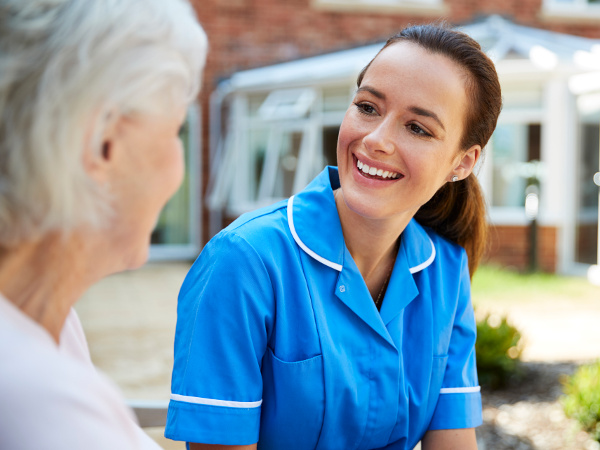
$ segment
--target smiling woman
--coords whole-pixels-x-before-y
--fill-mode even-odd
[[[422,439],[423,449],[476,449],[474,428],[481,423],[481,402],[475,364],[475,321],[470,299],[470,275],[478,265],[485,212],[473,169],[493,131],[502,104],[495,67],[472,38],[443,26],[410,27],[391,39],[359,76],[357,92],[342,121],[337,146],[338,167],[328,167],[300,193],[272,206],[242,216],[209,242],[189,273],[180,291],[171,400],[165,436],[190,442],[190,449],[216,448],[217,443],[235,448],[290,449],[332,448],[355,449],[384,448],[411,449]]]

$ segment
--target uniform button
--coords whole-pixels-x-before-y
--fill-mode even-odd
[[[342,293],[344,293],[346,289],[344,285],[342,285],[339,287],[339,291]]]

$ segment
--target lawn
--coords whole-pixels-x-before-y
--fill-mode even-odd
[[[493,266],[484,265],[479,268],[472,281],[472,295],[474,303],[487,305],[498,302],[508,303],[568,301],[583,302],[596,301],[600,302],[600,288],[589,283],[586,278],[543,273],[522,273]]]

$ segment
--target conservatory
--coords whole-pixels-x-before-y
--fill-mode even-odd
[[[533,214],[545,233],[539,244],[548,271],[577,272],[597,263],[598,229],[598,189],[593,179],[599,165],[600,78],[600,41],[520,26],[496,15],[460,28],[479,42],[496,64],[502,85],[504,106],[497,129],[486,149],[486,155],[477,172],[489,206],[489,221],[495,226],[502,248],[513,248],[515,254],[530,244],[526,235],[513,232],[530,226]],[[335,165],[338,130],[355,88],[356,76],[383,45],[376,44],[236,73],[220,85],[211,98],[210,150],[211,176],[206,201],[210,211],[211,235],[220,229],[224,222],[252,209],[272,203],[298,192],[327,164]],[[535,202],[526,202],[527,194],[535,191]],[[513,264],[507,254],[504,263]]]

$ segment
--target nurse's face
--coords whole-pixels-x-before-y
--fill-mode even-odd
[[[466,74],[461,67],[443,55],[432,53],[413,43],[401,42],[389,46],[380,53],[368,69],[342,123],[338,140],[337,155],[341,186],[346,205],[355,212],[368,218],[381,219],[397,216],[412,217],[420,207],[430,199],[440,187],[455,175],[462,179],[469,175],[481,151],[479,145],[465,151],[458,147],[463,133],[467,99],[465,88]]]

